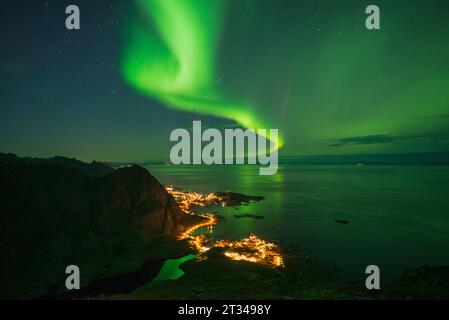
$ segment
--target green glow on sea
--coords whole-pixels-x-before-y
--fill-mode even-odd
[[[181,264],[185,262],[193,259],[197,257],[195,256],[197,255],[191,254],[178,259],[169,259],[165,261],[159,273],[152,281],[165,280],[172,280],[177,279],[183,275],[185,273],[179,267]]]

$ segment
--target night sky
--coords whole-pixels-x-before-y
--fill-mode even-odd
[[[192,0],[88,1],[0,0],[0,151],[42,157],[61,155],[86,160],[133,161],[169,158],[169,133],[176,128],[189,128],[194,120],[202,120],[205,126],[221,128],[237,126],[279,128],[283,146],[279,155],[296,155],[449,151],[449,1],[317,1],[270,1],[252,0],[214,1]],[[379,5],[381,12],[381,30],[366,30],[364,9],[370,4]],[[65,6],[77,4],[81,11],[81,30],[65,29]]]

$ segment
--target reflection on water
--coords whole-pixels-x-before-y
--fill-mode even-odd
[[[449,264],[449,202],[446,197],[449,192],[449,168],[426,166],[367,166],[295,165],[282,165],[275,176],[259,176],[257,166],[152,166],[147,168],[163,183],[175,185],[190,190],[201,192],[230,191],[265,197],[265,200],[236,208],[226,207],[217,209],[218,213],[226,217],[226,221],[220,223],[214,227],[213,238],[239,240],[253,233],[265,239],[278,239],[287,244],[295,245],[300,244],[304,254],[310,255],[314,260],[329,266],[340,268],[345,276],[353,279],[364,278],[365,267],[370,264],[378,264],[385,280],[397,276],[402,270],[426,264],[433,265]],[[265,219],[236,219],[232,217],[237,213],[263,215]],[[349,220],[347,225],[335,223],[336,219]]]

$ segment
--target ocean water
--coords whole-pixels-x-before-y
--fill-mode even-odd
[[[300,245],[300,252],[311,257],[317,263],[338,269],[340,274],[348,280],[365,279],[365,267],[372,264],[379,266],[383,280],[392,279],[400,275],[402,271],[424,265],[436,265],[449,264],[449,167],[437,166],[381,166],[319,165],[290,164],[281,166],[277,174],[272,176],[259,176],[257,166],[242,165],[230,166],[147,166],[148,170],[161,182],[199,192],[230,191],[253,195],[264,196],[265,200],[236,208],[229,207],[213,209],[227,219],[214,227],[211,235],[218,238],[238,239],[254,234],[267,240],[280,240],[286,246]],[[242,213],[263,215],[265,219],[237,218],[233,215]],[[349,220],[348,224],[335,223],[336,219]]]
[[[176,279],[180,277],[185,273],[181,270],[179,266],[183,263],[185,262],[196,258],[196,255],[192,254],[187,255],[181,258],[173,259],[169,259],[165,261],[161,269],[157,275],[152,281],[167,280],[167,279],[172,280]]]

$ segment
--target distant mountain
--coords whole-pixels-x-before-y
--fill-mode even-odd
[[[110,173],[115,169],[103,163],[94,161],[89,164],[75,159],[57,156],[50,158],[43,158],[21,157],[11,153],[6,154],[4,153],[0,153],[0,163],[7,164],[26,164],[30,165],[53,164],[58,164],[63,166],[67,168],[78,169],[84,173],[90,176],[103,176]]]
[[[96,270],[118,252],[130,250],[136,247],[151,243],[160,238],[173,238],[188,227],[202,221],[201,217],[188,215],[181,211],[172,197],[158,181],[145,169],[136,165],[115,170],[103,164],[95,162],[87,164],[77,160],[58,157],[47,159],[22,158],[12,155],[0,154],[0,161],[0,270],[0,297],[4,298],[37,296],[45,293],[48,288],[56,283],[62,283],[56,279],[64,275],[65,265],[85,263],[84,269]]]
[[[279,162],[283,164],[348,164],[355,165],[359,164],[374,165],[449,165],[449,152],[428,152],[426,153],[416,153],[386,154],[357,154],[335,155],[294,156],[282,157]]]
[[[171,163],[166,161],[158,160],[152,160],[154,161],[148,160],[144,160],[146,161],[130,162],[107,162],[106,164],[111,167],[116,168],[132,165],[130,164],[137,164],[137,165],[145,167],[157,165],[171,165]]]
[[[340,164],[345,165],[358,165],[362,164],[371,165],[449,165],[449,151],[444,151],[442,152],[403,153],[355,154],[344,154],[340,155],[332,154],[317,155],[295,156],[280,156],[279,160],[279,164],[306,164],[329,165],[336,165]],[[148,167],[156,165],[171,165],[170,161],[154,160],[137,161],[136,164],[141,166]],[[116,168],[129,165],[129,162],[110,162],[106,164],[111,167]]]

